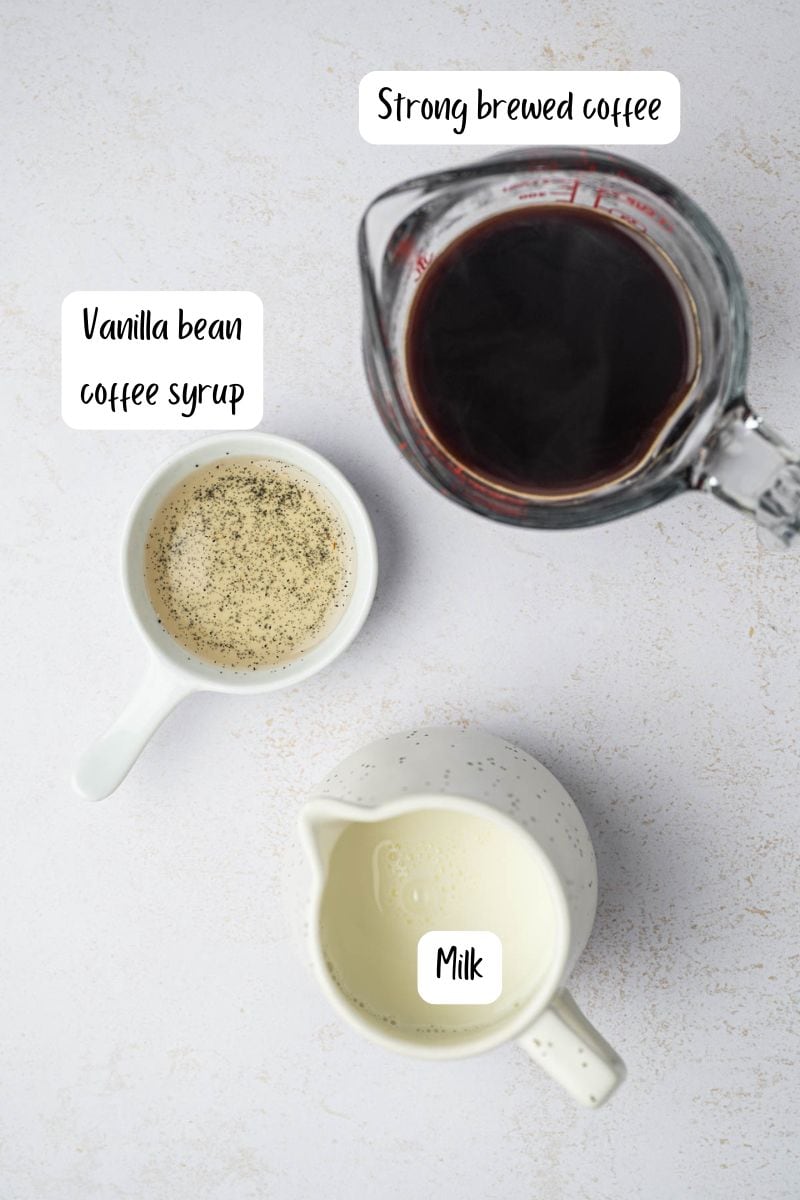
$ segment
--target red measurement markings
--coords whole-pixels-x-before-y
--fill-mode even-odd
[[[648,231],[647,224],[639,218],[638,214],[669,232],[674,232],[674,226],[651,205],[635,196],[611,188],[597,187],[592,207],[608,213],[644,233]],[[632,208],[637,215],[633,215]]]
[[[520,201],[527,201],[535,199],[546,199],[558,203],[575,203],[580,182],[578,178],[571,179],[563,176],[544,177],[527,179],[506,186],[501,190],[514,194],[514,198]]]
[[[673,232],[675,227],[651,205],[632,195],[625,194],[621,198],[624,203],[651,220],[669,232]]]
[[[414,257],[414,280],[418,280],[433,260],[433,256],[418,251],[418,244],[412,236],[404,236],[398,240],[391,250],[392,259],[396,262],[404,262]]]
[[[646,226],[625,210],[617,206],[623,199],[620,192],[615,189],[605,188],[601,186],[595,189],[595,197],[592,207],[618,219],[641,232],[647,233]],[[617,203],[608,203],[610,201]]]
[[[504,186],[501,190],[504,192],[514,192],[523,189],[528,189],[536,187],[543,187],[549,185],[552,181],[550,178],[546,178],[520,180]]]
[[[620,193],[616,190],[600,186],[595,188],[595,195],[592,207],[597,209],[603,207],[605,200],[619,201],[620,197]]]
[[[409,236],[404,236],[398,240],[392,249],[392,256],[395,261],[407,259],[413,255],[416,249],[416,244],[413,238]]]

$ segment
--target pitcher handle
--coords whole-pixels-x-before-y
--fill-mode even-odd
[[[760,542],[770,549],[784,549],[795,545],[800,531],[800,457],[752,411],[743,397],[730,411],[703,449],[691,475],[691,486],[710,492],[741,511],[751,514],[758,523]]]
[[[563,989],[556,994],[548,1007],[519,1038],[519,1043],[538,1064],[576,1100],[584,1106],[595,1108],[607,1101],[626,1076],[625,1064],[583,1014],[569,992]]]

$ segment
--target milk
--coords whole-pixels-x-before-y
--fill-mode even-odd
[[[432,807],[380,821],[352,822],[345,828],[332,849],[321,909],[320,929],[325,960],[333,980],[349,1000],[388,1032],[420,1040],[456,1036],[500,1022],[526,1003],[553,961],[557,939],[556,909],[534,844],[513,829],[488,817]],[[430,930],[492,931],[502,942],[503,984],[500,996],[491,1004],[428,1005],[417,993],[417,943]]]

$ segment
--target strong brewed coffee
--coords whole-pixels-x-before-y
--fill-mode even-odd
[[[419,285],[408,320],[405,357],[409,388],[418,417],[431,438],[456,467],[508,490],[530,496],[563,497],[587,493],[631,475],[663,441],[678,416],[698,366],[693,304],[686,285],[668,258],[626,224],[599,211],[556,205],[523,207],[487,219],[452,242],[434,260]]]

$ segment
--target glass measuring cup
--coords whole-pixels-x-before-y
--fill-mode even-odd
[[[510,523],[539,528],[566,528],[598,523],[638,511],[689,488],[707,491],[756,518],[763,543],[773,548],[788,547],[800,532],[800,463],[797,455],[753,413],[744,395],[749,341],[747,301],[738,265],[721,234],[691,199],[657,173],[621,156],[579,148],[540,148],[506,152],[469,166],[413,179],[384,192],[368,206],[359,230],[359,251],[364,303],[364,360],[371,391],[387,429],[407,459],[435,488],[476,512]],[[467,229],[519,205],[572,205],[603,212],[627,225],[673,263],[691,296],[697,342],[697,369],[676,419],[630,475],[576,496],[530,496],[504,488],[458,464],[432,436],[418,414],[408,380],[405,343],[409,314],[417,289],[433,259]]]

